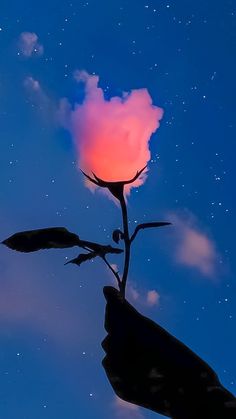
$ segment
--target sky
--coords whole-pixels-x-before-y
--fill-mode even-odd
[[[146,89],[155,106],[165,110],[159,126],[148,144],[150,151],[147,176],[143,185],[133,188],[128,196],[129,226],[132,231],[138,223],[150,221],[171,221],[174,225],[157,230],[140,232],[133,248],[127,298],[136,307],[186,344],[214,368],[224,386],[236,394],[235,350],[236,346],[235,221],[236,200],[233,192],[236,173],[235,162],[235,71],[236,11],[234,1],[160,1],[126,0],[75,2],[49,0],[45,2],[7,2],[1,2],[0,35],[0,241],[18,231],[54,226],[64,226],[84,239],[112,244],[112,231],[121,227],[120,211],[114,201],[98,191],[91,192],[78,169],[82,150],[76,146],[75,133],[71,127],[71,116],[78,105],[85,103],[84,87],[76,79],[78,74],[96,75],[106,101],[140,89]],[[58,419],[82,417],[86,419],[126,418],[137,419],[162,417],[146,410],[123,404],[115,397],[101,365],[104,354],[100,344],[106,333],[103,326],[105,303],[102,291],[104,285],[114,284],[110,273],[100,260],[95,260],[81,266],[64,265],[68,258],[76,256],[76,249],[52,250],[29,254],[20,254],[1,246],[0,251],[0,414],[5,419]],[[110,257],[111,263],[121,266],[121,258]]]

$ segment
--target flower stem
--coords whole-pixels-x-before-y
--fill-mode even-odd
[[[125,257],[123,274],[120,286],[120,291],[123,297],[125,297],[125,292],[128,274],[130,258],[130,250],[131,244],[129,235],[128,220],[127,208],[124,196],[122,194],[120,201],[122,213],[123,223],[124,242],[125,244]]]
[[[121,289],[121,280],[119,274],[110,264],[107,260],[105,256],[103,256],[102,259],[103,259],[105,263],[114,275],[118,283],[119,288]]]

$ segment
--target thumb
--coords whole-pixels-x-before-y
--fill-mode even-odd
[[[103,289],[104,296],[107,302],[110,303],[111,303],[118,300],[122,299],[122,297],[120,293],[120,291],[115,288],[111,286],[105,286]]]
[[[109,286],[104,286],[103,291],[107,304],[106,303],[105,322],[105,328],[108,334],[116,335],[121,333],[124,315],[124,310],[125,300],[122,296],[119,290],[118,290],[113,287]]]
[[[136,323],[140,321],[143,316],[121,295],[120,291],[110,286],[104,286],[103,291],[104,295],[107,302],[106,306],[105,321],[105,329],[109,334],[113,334],[118,336],[122,335],[123,337],[126,333],[130,333]]]

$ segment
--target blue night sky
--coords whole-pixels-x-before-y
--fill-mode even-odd
[[[119,207],[100,193],[93,194],[85,185],[76,165],[76,152],[70,133],[58,125],[55,115],[60,98],[67,97],[71,103],[82,101],[80,86],[74,81],[73,72],[77,69],[98,75],[106,97],[118,96],[133,89],[147,88],[155,104],[165,109],[160,129],[151,138],[150,147],[152,156],[147,180],[143,186],[132,191],[128,201],[130,229],[134,229],[137,222],[171,220],[175,225],[158,230],[142,232],[134,245],[130,275],[129,299],[140,311],[157,322],[193,349],[216,370],[223,384],[232,392],[236,393],[235,336],[236,321],[235,192],[234,180],[236,176],[235,155],[235,73],[236,10],[234,1],[192,1],[95,0],[83,1],[9,2],[3,0],[1,4],[0,27],[0,241],[18,231],[51,226],[64,226],[86,239],[112,244],[111,231],[121,226]],[[78,267],[72,265],[64,266],[67,258],[76,256],[76,248],[27,254],[13,252],[1,245],[0,252],[0,414],[3,419],[63,419],[153,418],[162,417],[146,410],[119,406],[101,365],[104,354],[100,344],[105,335],[103,325],[105,303],[101,287],[113,281],[107,268],[98,259]],[[22,40],[23,32],[32,33],[35,50],[29,50]],[[112,263],[119,263],[119,259],[111,256]]]

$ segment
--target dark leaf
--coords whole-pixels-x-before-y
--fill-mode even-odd
[[[120,240],[124,238],[124,234],[121,230],[117,229],[115,230],[114,230],[112,235],[113,241],[118,244]]]
[[[85,254],[79,254],[76,258],[69,261],[64,264],[66,265],[72,263],[76,264],[80,267],[81,263],[85,262],[94,258],[98,256],[104,258],[105,255],[109,253],[118,254],[123,252],[123,250],[121,249],[115,248],[109,245],[106,246],[95,243],[85,241],[81,241],[81,244],[82,242],[84,248],[90,249],[94,250],[92,252]]]
[[[85,254],[79,254],[76,258],[69,261],[64,264],[66,265],[72,263],[76,264],[80,267],[81,263],[85,262],[94,258],[98,256],[104,258],[105,255],[109,253],[114,253],[118,254],[124,251],[121,249],[113,248],[112,246],[108,245],[106,246],[95,243],[88,242],[84,241],[81,242],[85,245],[83,247],[89,248],[93,248],[93,251],[89,253]]]
[[[139,224],[136,228],[132,236],[131,237],[131,243],[135,238],[136,236],[139,231],[139,230],[149,228],[155,228],[170,225],[172,224],[169,222],[149,222],[151,223],[147,223]]]
[[[67,248],[80,245],[80,239],[76,234],[69,232],[66,228],[62,227],[52,227],[54,228],[49,228],[33,230],[17,233],[2,242],[5,245],[11,249],[22,252],[32,252],[37,251],[41,249],[60,248]]]
[[[119,254],[123,252],[123,250],[118,248],[115,248],[109,245],[103,245],[96,243],[83,240],[80,241],[80,246],[82,247],[92,249],[90,250],[94,251],[100,255],[104,255],[108,253],[117,254]]]
[[[65,265],[70,264],[70,263],[75,264],[79,266],[83,263],[94,258],[98,256],[99,255],[95,252],[89,252],[91,253],[84,254],[80,254],[75,258],[65,263]]]

